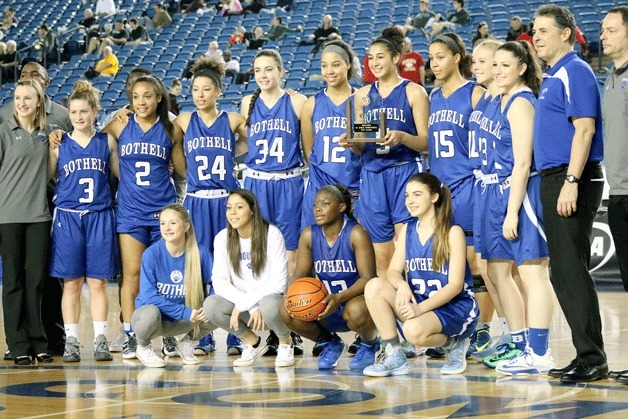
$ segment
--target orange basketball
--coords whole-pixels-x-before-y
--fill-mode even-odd
[[[297,279],[289,288],[285,298],[285,306],[289,313],[300,320],[307,321],[315,320],[322,311],[324,311],[326,304],[321,301],[328,295],[328,291],[322,282],[314,278],[308,277]]]

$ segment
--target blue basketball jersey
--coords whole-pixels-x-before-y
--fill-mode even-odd
[[[378,82],[372,84],[368,94],[364,99],[363,106],[364,122],[370,124],[379,124],[380,113],[386,113],[386,125],[388,130],[397,130],[406,132],[412,135],[417,135],[417,129],[415,125],[412,112],[405,89],[410,81],[403,79],[385,99],[380,96],[378,88]],[[365,143],[362,158],[363,169],[374,172],[379,172],[393,165],[404,162],[421,161],[421,156],[419,152],[411,149],[401,143],[395,146],[381,146],[376,143]]]
[[[319,280],[323,282],[330,293],[336,294],[351,287],[360,277],[357,268],[357,264],[354,251],[351,247],[350,236],[353,227],[358,224],[355,221],[345,218],[345,223],[333,246],[330,247],[323,233],[322,227],[317,225],[311,225],[312,255],[316,274]]]
[[[491,102],[492,97],[487,91],[481,97],[470,116],[468,121],[469,139],[469,155],[470,165],[475,169],[479,169],[481,168],[486,155],[486,143],[480,141],[480,137],[479,135],[481,121],[484,113]]]
[[[332,183],[340,183],[351,189],[358,189],[361,169],[360,156],[338,145],[338,141],[341,135],[346,132],[346,102],[336,106],[328,96],[325,89],[315,95],[315,103],[312,118],[312,123],[314,131],[314,138],[312,150],[310,157],[310,165],[320,171],[324,172]]]
[[[248,151],[245,161],[247,167],[257,170],[266,171],[280,171],[292,169],[303,165],[301,145],[300,123],[291,102],[290,95],[284,93],[272,108],[268,108],[260,96],[256,101],[250,119],[250,125],[248,129]]]
[[[528,100],[534,107],[536,102],[536,98],[533,92],[529,88],[524,87],[513,94],[505,105],[503,111],[499,112],[501,126],[500,137],[496,143],[495,156],[496,154],[496,172],[501,183],[503,181],[511,175],[514,165],[514,158],[512,142],[512,134],[510,124],[507,117],[507,114],[513,102],[518,96]],[[533,159],[530,170],[532,172],[536,171]]]
[[[184,138],[184,147],[186,155],[188,192],[195,192],[199,190],[211,190],[224,189],[228,191],[236,189],[238,185],[235,175],[235,136],[231,130],[227,112],[221,112],[211,126],[207,126],[195,110],[191,116]]]
[[[491,97],[475,127],[475,136],[478,142],[478,146],[480,153],[481,165],[482,173],[487,174],[493,174],[496,170],[496,157],[495,149],[501,135],[501,122],[500,118],[501,96],[497,95],[496,97]]]
[[[471,176],[475,167],[470,154],[472,150],[470,143],[472,136],[469,135],[469,118],[473,110],[472,101],[473,91],[476,86],[475,82],[468,81],[449,95],[446,99],[440,87],[433,90],[431,94],[430,105],[430,115],[428,123],[429,170],[445,184],[451,187],[461,180]]]
[[[121,133],[119,139],[120,163],[120,180],[117,198],[117,216],[118,222],[125,222],[130,221],[138,225],[158,225],[159,213],[166,205],[176,202],[175,188],[168,167],[171,154],[172,142],[166,133],[162,124],[158,121],[145,133],[138,124],[133,116]]]
[[[421,244],[418,233],[418,219],[414,219],[407,224],[405,249],[406,247],[406,260],[407,276],[410,287],[417,298],[417,301],[421,301],[433,295],[448,284],[448,278],[449,262],[446,262],[437,272],[432,268],[433,252],[433,235],[426,241],[425,245]],[[455,298],[465,297],[471,293],[473,289],[473,279],[467,263],[465,271],[464,285],[462,290]]]
[[[106,133],[96,133],[91,139],[88,145],[84,148],[71,138],[70,134],[64,133],[62,139],[62,143],[59,149],[57,165],[57,182],[53,199],[54,206],[66,209],[97,211],[111,207],[111,192],[109,184],[110,170],[109,164],[110,154],[108,143],[108,137]]]

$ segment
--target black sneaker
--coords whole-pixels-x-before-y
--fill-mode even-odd
[[[277,355],[277,351],[279,344],[279,340],[276,334],[271,330],[267,339],[266,342],[268,349],[264,356],[275,356]]]
[[[301,336],[294,332],[291,332],[291,334],[294,350],[294,355],[303,355],[303,342]]]
[[[317,357],[321,354],[324,349],[324,345],[318,344],[320,343],[315,343],[314,347],[312,349],[312,355],[316,357]]]
[[[354,342],[350,345],[348,349],[348,353],[355,355],[356,354],[361,342],[361,339],[359,335],[357,334],[356,333]]]
[[[426,351],[426,355],[431,358],[439,359],[441,358],[445,358],[445,351],[440,347],[436,347],[432,348],[428,348]]]
[[[8,348],[4,354],[4,359],[5,361],[12,360],[13,358],[9,349]]]

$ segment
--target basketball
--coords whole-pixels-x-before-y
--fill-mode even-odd
[[[299,319],[305,321],[314,321],[320,313],[324,311],[326,305],[322,301],[328,295],[328,291],[322,282],[314,278],[308,277],[297,279],[289,288],[285,298],[285,304],[286,308],[290,314]]]

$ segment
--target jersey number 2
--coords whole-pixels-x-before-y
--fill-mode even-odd
[[[206,172],[209,167],[209,160],[207,156],[196,156],[195,160],[199,165],[197,170],[199,181],[203,181],[211,179],[213,175],[217,175],[221,181],[225,179],[226,172],[225,167],[225,159],[223,155],[219,155],[215,157],[210,173]]]

